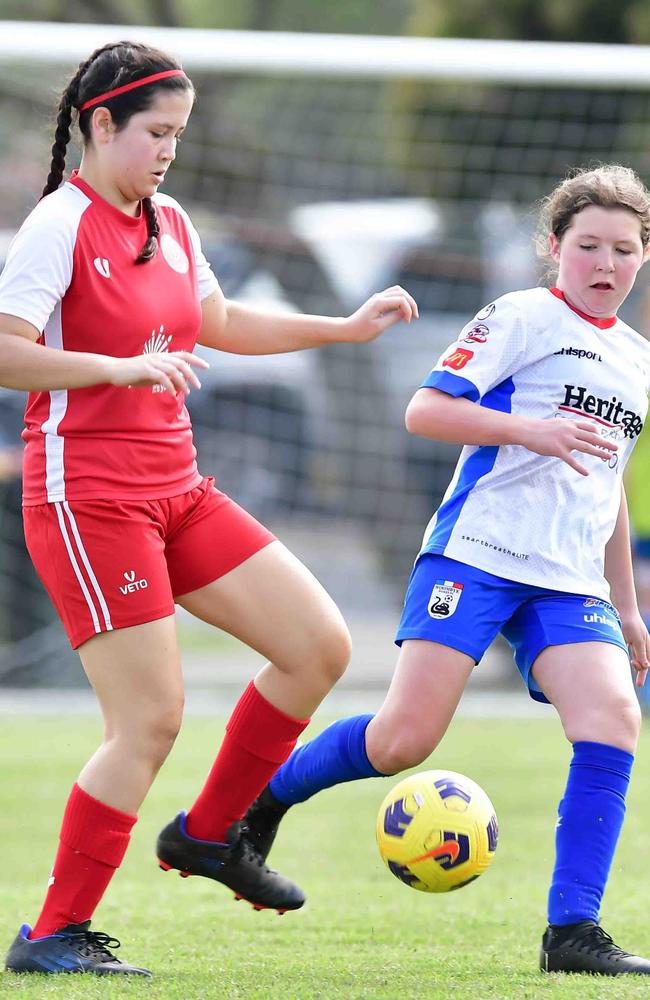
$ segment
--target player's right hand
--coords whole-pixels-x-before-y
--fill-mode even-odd
[[[618,449],[617,443],[604,439],[594,428],[594,423],[588,420],[575,420],[555,417],[547,420],[535,420],[530,422],[521,439],[521,444],[528,449],[541,455],[558,457],[584,477],[590,474],[588,470],[572,453],[577,452],[598,457],[607,462]]]
[[[206,369],[210,366],[205,360],[188,351],[164,352],[144,354],[135,357],[110,359],[109,384],[121,387],[135,387],[158,386],[174,395],[180,391],[186,394],[193,388],[200,388],[201,384],[193,368]]]

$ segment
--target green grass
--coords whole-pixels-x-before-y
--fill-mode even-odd
[[[502,831],[492,870],[460,892],[438,896],[415,892],[394,879],[380,861],[374,843],[374,817],[391,779],[360,782],[329,791],[289,813],[272,858],[277,867],[300,882],[310,898],[303,911],[281,917],[234,903],[226,890],[206,880],[181,878],[158,870],[151,850],[157,831],[178,809],[191,804],[222,733],[222,723],[190,717],[173,753],[144,806],[126,860],[99,909],[93,926],[122,938],[124,957],[154,969],[154,981],[121,980],[71,976],[29,977],[0,974],[0,994],[24,998],[131,997],[194,1000],[247,997],[268,1000],[361,1000],[436,1000],[445,998],[627,998],[647,996],[648,984],[643,979],[609,980],[580,977],[545,977],[536,971],[537,952],[544,921],[546,891],[552,862],[554,815],[570,753],[549,710],[549,720],[457,720],[431,764],[467,773],[484,785],[496,806]],[[85,757],[94,749],[101,729],[96,719],[74,718],[3,718],[0,730],[0,759],[4,762],[0,796],[0,842],[2,846],[0,929],[4,949],[22,922],[34,920],[46,885],[65,797]],[[650,803],[646,794],[648,763],[641,751],[631,794],[628,816],[604,906],[603,923],[622,945],[650,955],[650,929],[647,918]]]

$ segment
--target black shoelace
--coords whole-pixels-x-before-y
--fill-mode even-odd
[[[82,956],[97,958],[104,960],[120,961],[107,949],[112,948],[118,948],[122,945],[119,940],[105,933],[90,931],[76,933],[71,933],[67,935]]]
[[[586,929],[584,933],[575,936],[575,940],[579,949],[583,951],[592,951],[597,956],[606,953],[614,957],[626,957],[627,953],[622,949],[616,945],[610,935],[605,932],[600,926],[597,925]]]

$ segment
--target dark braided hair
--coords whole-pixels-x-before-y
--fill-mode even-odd
[[[96,50],[80,66],[61,96],[57,115],[54,141],[51,152],[51,166],[42,197],[55,191],[63,180],[67,147],[70,140],[73,110],[78,110],[88,100],[142,78],[168,70],[180,68],[176,60],[164,52],[139,43],[122,41],[107,44]],[[178,76],[157,81],[150,85],[128,91],[102,102],[110,111],[116,130],[124,128],[133,115],[148,108],[159,90],[187,90],[193,92],[192,84],[186,77]],[[158,245],[159,227],[155,207],[151,198],[143,198],[142,210],[147,222],[147,239],[135,262],[143,263],[155,257]],[[78,125],[86,144],[91,140],[90,124],[94,107],[78,114]]]

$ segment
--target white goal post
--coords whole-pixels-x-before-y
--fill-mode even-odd
[[[135,38],[176,53],[188,69],[224,73],[250,72],[375,78],[434,79],[574,86],[639,88],[650,85],[650,46],[582,43],[560,43],[499,40],[370,36],[164,28],[147,26],[0,21],[0,60],[51,63],[80,61],[89,51],[115,38]]]

